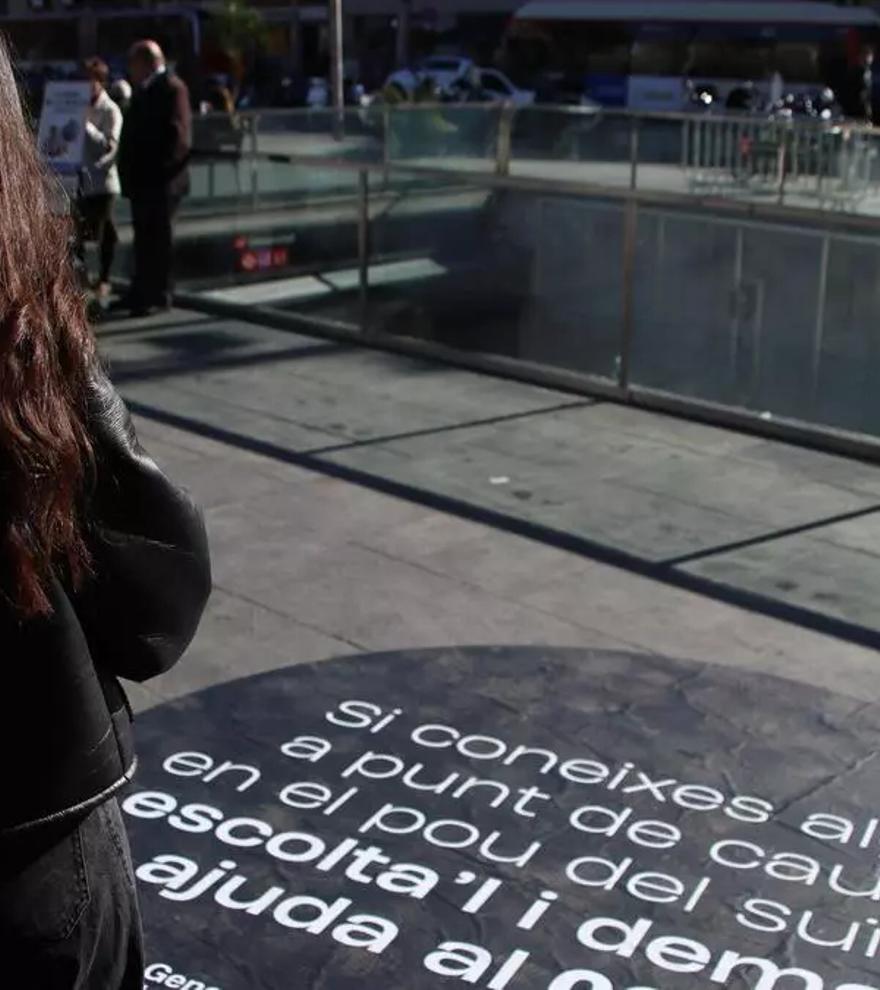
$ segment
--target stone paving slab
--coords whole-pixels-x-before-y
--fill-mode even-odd
[[[170,325],[133,336],[98,336],[113,368],[119,373],[129,399],[140,402],[158,402],[165,411],[180,416],[199,416],[233,430],[298,451],[317,449],[423,430],[435,430],[479,420],[519,415],[565,404],[587,404],[585,400],[543,388],[494,379],[416,359],[334,345],[295,334],[254,327],[240,321],[219,321],[176,335],[182,346],[176,350],[167,343],[176,334]],[[235,343],[212,350],[209,343],[224,337]],[[209,337],[208,347],[199,347],[199,334]],[[211,369],[216,359],[234,367]]]
[[[739,450],[735,456],[758,463],[771,463],[778,469],[784,471],[796,482],[818,482],[832,485],[839,489],[880,498],[880,472],[875,465],[832,454],[820,454],[812,450],[772,441],[755,440]]]
[[[658,652],[771,673],[863,698],[880,698],[880,673],[874,652],[703,598],[530,540],[293,467],[142,418],[138,430],[149,449],[163,451],[163,466],[205,503],[217,503],[206,511],[214,558],[216,589],[200,634],[185,660],[170,674],[145,686],[131,685],[132,702],[139,711],[208,684],[233,680],[258,671],[379,648],[403,649],[417,645],[484,643],[603,646]],[[272,484],[271,493],[254,498],[243,483],[247,475],[261,476]]]
[[[622,437],[604,423],[606,404],[567,411],[434,436],[406,439],[368,448],[356,448],[327,455],[330,460],[515,515],[658,561],[764,535],[775,530],[874,506],[875,500],[826,483],[794,481],[788,472],[771,464],[748,461],[693,449],[634,432]],[[510,483],[495,486],[491,479],[508,478]]]
[[[646,644],[661,638],[671,653],[677,633],[658,636],[667,623],[650,601],[605,612],[604,587],[585,604],[579,583],[558,586],[545,547],[524,562],[479,556],[489,536],[465,547],[441,545],[437,561],[423,561],[424,548],[411,547],[401,559],[382,542],[414,526],[421,541],[427,500],[448,496],[478,516],[481,511],[499,514],[515,529],[525,523],[543,527],[551,538],[582,538],[585,553],[625,552],[647,568],[697,554],[685,573],[876,630],[880,625],[872,607],[880,557],[863,552],[878,543],[880,471],[872,466],[611,403],[585,403],[565,393],[376,351],[351,348],[236,321],[198,322],[184,331],[185,346],[169,358],[155,342],[174,330],[167,322],[104,338],[104,344],[134,408],[191,429],[147,428],[158,455],[195,480],[216,532],[220,586],[232,596],[247,597],[334,640],[376,648],[396,648],[395,638],[432,646],[458,613],[481,643],[507,628],[520,641],[534,643],[538,632],[568,646],[576,637],[570,626],[583,624],[589,635],[626,642],[635,628]],[[248,340],[244,353],[217,366],[197,335],[219,330]],[[461,592],[469,567],[510,581]],[[391,482],[413,498],[391,500],[368,487]],[[342,469],[361,473],[363,487],[323,476]],[[144,350],[157,346],[156,366],[144,373]],[[375,603],[364,609],[362,590],[371,585]],[[268,443],[277,456],[260,457]],[[719,625],[739,628],[728,616]],[[519,608],[508,612],[508,594]]]
[[[878,578],[880,574],[880,520],[873,517],[819,529],[814,533],[792,536],[699,560],[685,567],[690,572],[797,604],[805,604],[829,614],[867,626],[878,625]]]

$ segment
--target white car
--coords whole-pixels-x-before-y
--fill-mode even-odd
[[[418,65],[415,69],[409,68],[398,69],[387,78],[385,85],[396,85],[409,95],[413,93],[420,83],[427,79],[431,80],[441,93],[447,93],[470,72],[474,65],[473,60],[451,56],[431,56]]]
[[[502,101],[512,103],[518,106],[528,106],[534,104],[536,97],[535,91],[521,89],[515,86],[511,80],[501,71],[491,68],[479,68],[480,82],[483,89],[489,96],[492,101]]]
[[[526,106],[535,103],[535,91],[519,89],[502,71],[492,68],[477,67],[472,60],[460,57],[436,55],[425,59],[416,70],[402,69],[395,72],[386,80],[386,85],[393,84],[399,86],[406,94],[412,94],[422,80],[427,78],[432,80],[440,92],[446,95],[454,94],[457,87],[465,81],[472,72],[476,71],[479,75],[480,84],[488,102],[508,102],[518,106]]]
[[[473,60],[464,57],[441,55],[435,55],[427,58],[419,65],[418,72],[421,78],[428,77],[434,81],[441,91],[446,92],[457,82],[466,77],[474,66]]]

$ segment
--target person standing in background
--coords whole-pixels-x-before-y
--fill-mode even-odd
[[[859,106],[861,118],[868,124],[873,124],[874,72],[874,50],[869,47],[864,50],[862,57],[859,97]]]
[[[191,150],[191,113],[189,93],[185,83],[168,70],[163,52],[156,42],[145,40],[136,43],[129,52],[129,74],[133,87],[132,102],[125,116],[118,161],[123,194],[130,200],[134,233],[134,271],[129,294],[112,308],[128,310],[133,315],[145,315],[157,309],[167,309],[170,305],[173,234],[173,220],[182,198],[189,190],[188,164]]]
[[[842,77],[844,82],[840,94],[844,111],[847,116],[868,124],[873,123],[874,57],[874,50],[869,47],[857,49],[857,56],[851,56],[845,73]]]
[[[105,90],[110,74],[107,66],[100,58],[91,58],[84,63],[84,74],[91,86],[91,102],[87,117],[81,187],[77,205],[77,255],[85,271],[85,243],[91,239],[99,245],[100,264],[96,290],[100,301],[108,299],[110,294],[110,278],[118,237],[113,217],[115,201],[121,191],[116,163],[123,122],[122,112]]]
[[[119,107],[123,114],[126,113],[131,102],[132,96],[132,87],[126,79],[118,79],[109,87],[109,95]]]

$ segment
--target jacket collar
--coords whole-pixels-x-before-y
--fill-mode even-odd
[[[142,90],[147,90],[153,86],[159,79],[166,75],[168,70],[166,65],[162,65],[153,72],[144,82],[141,87]]]

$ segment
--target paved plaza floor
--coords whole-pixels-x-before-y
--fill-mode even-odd
[[[204,504],[213,548],[216,589],[203,629],[185,661],[161,680],[132,690],[137,708],[254,673],[361,652],[486,644],[609,648],[656,653],[773,674],[869,701],[878,695],[876,587],[880,576],[880,470],[872,466],[716,428],[435,364],[191,312],[177,311],[145,321],[104,324],[100,343],[151,453]]]
[[[687,421],[389,353],[181,310],[137,322],[105,323],[100,343],[149,451],[204,504],[213,552],[215,590],[200,632],[181,664],[147,685],[131,685],[140,768],[121,802],[131,840],[146,933],[146,984],[199,990],[438,990],[467,983],[491,990],[548,990],[783,985],[793,976],[813,987],[876,987],[876,914],[880,679],[875,592],[880,574],[880,470],[873,466]],[[807,864],[813,881],[791,883],[774,860]],[[680,979],[670,945],[686,947],[694,976]],[[837,937],[845,920],[859,949],[843,954]]]

